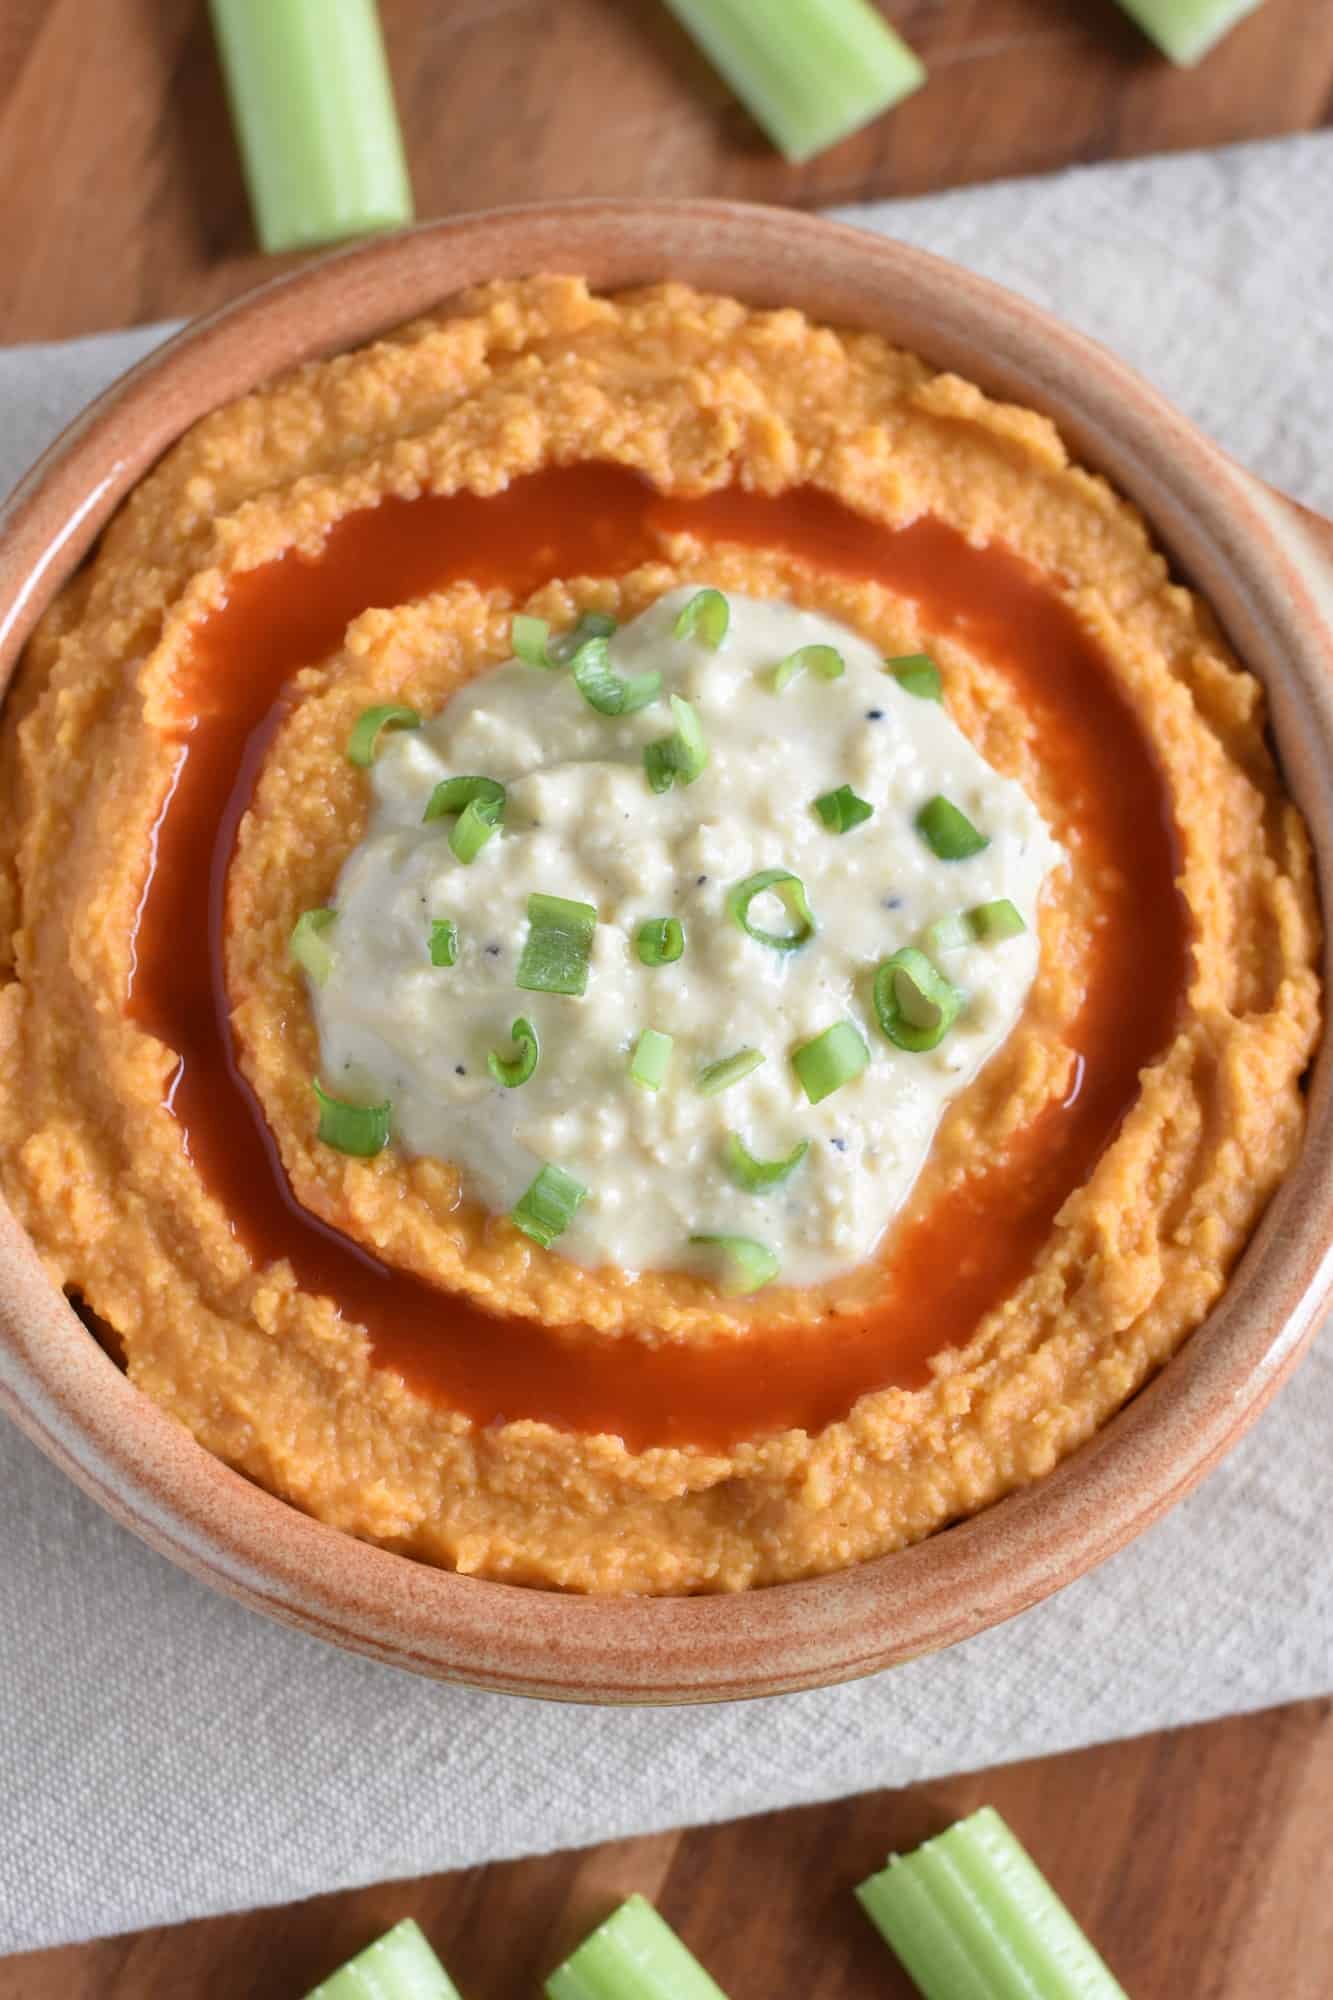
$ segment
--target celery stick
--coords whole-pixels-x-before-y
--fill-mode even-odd
[[[309,247],[404,224],[412,219],[413,204],[375,0],[211,0],[211,11],[257,231],[263,250],[273,252]]]
[[[1201,60],[1232,27],[1261,4],[1261,0],[1119,0],[1122,6],[1173,62],[1189,67]]]
[[[1127,2000],[1123,1990],[994,1808],[985,1807],[905,1857],[891,1857],[888,1867],[855,1889],[861,1904],[927,2000]]]
[[[797,164],[839,141],[916,90],[925,80],[925,69],[868,0],[665,0],[783,155]]]
[[[547,1978],[544,1990],[548,2000],[726,2000],[726,1996],[701,1967],[650,1903],[635,1893]]]
[[[306,2000],[461,2000],[459,1995],[414,1919],[404,1920],[347,1963],[308,1995]]]

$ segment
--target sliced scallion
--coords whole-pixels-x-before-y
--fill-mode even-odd
[[[470,864],[502,823],[506,804],[506,788],[496,780],[482,776],[461,776],[445,779],[434,787],[423,817],[424,824],[447,816],[458,815],[448,837],[450,848],[460,862]]]
[[[724,1164],[732,1180],[747,1193],[763,1193],[785,1182],[801,1163],[809,1150],[809,1141],[800,1141],[787,1156],[763,1161],[751,1153],[738,1133],[733,1131],[728,1134],[724,1148]]]
[[[930,656],[921,654],[890,659],[885,662],[886,668],[906,692],[920,699],[942,701],[942,680],[939,668]]]
[[[348,738],[345,756],[356,766],[367,768],[375,761],[381,736],[387,730],[415,730],[421,726],[421,717],[415,709],[401,704],[384,704],[365,709],[357,720]]]
[[[488,1070],[494,1081],[507,1088],[517,1087],[528,1081],[536,1070],[540,1055],[540,1045],[537,1033],[531,1022],[522,1016],[512,1023],[511,1038],[518,1051],[517,1056],[505,1058],[495,1048],[489,1051],[487,1057]]]
[[[450,968],[457,962],[458,946],[458,926],[453,921],[440,919],[432,922],[429,938],[429,952],[432,965],[439,968]]]
[[[590,611],[581,613],[574,626],[568,631],[549,643],[548,650],[551,661],[557,665],[568,664],[589,640],[597,638],[610,638],[617,631],[617,620],[608,614]]]
[[[550,629],[548,621],[526,614],[516,614],[511,621],[511,644],[515,657],[524,663],[533,667],[548,670],[556,668],[560,663],[551,657],[548,648]]]
[[[673,1037],[647,1027],[641,1033],[633,1050],[630,1066],[631,1080],[652,1091],[657,1091],[665,1080],[669,1068],[673,1047]]]
[[[937,794],[925,803],[916,816],[915,824],[918,832],[937,858],[951,863],[975,856],[990,845],[989,837],[981,833],[958,807],[942,795]]]
[[[814,807],[824,825],[831,831],[841,834],[848,832],[873,816],[874,808],[845,784],[818,797],[814,800]]]
[[[814,1105],[861,1074],[870,1061],[870,1050],[858,1029],[850,1022],[840,1021],[792,1051],[791,1060],[808,1101]]]
[[[967,913],[969,923],[979,941],[997,942],[1025,933],[1027,925],[1013,902],[1006,898],[1000,898],[975,907]]]
[[[383,1150],[390,1137],[391,1103],[387,1101],[376,1105],[359,1105],[330,1096],[316,1080],[312,1086],[319,1104],[318,1136],[321,1142],[342,1153],[356,1157],[371,1158]]]
[[[595,907],[582,902],[539,893],[529,895],[527,911],[529,925],[516,976],[516,984],[520,989],[575,996],[585,993],[591,950],[598,919]]]
[[[690,598],[679,613],[673,628],[673,636],[678,639],[693,639],[712,650],[718,650],[726,638],[730,621],[730,605],[724,594],[714,588],[704,588]]]
[[[815,935],[816,925],[802,880],[790,871],[782,868],[769,868],[758,872],[733,887],[727,898],[727,907],[733,919],[752,939],[773,949],[785,952],[800,949]],[[768,931],[753,924],[749,917],[750,906],[759,896],[770,892],[777,896],[793,920],[794,928],[784,932]]]
[[[1170,59],[1179,66],[1192,66],[1203,58],[1231,28],[1261,4],[1259,0],[1119,0],[1122,7]]]
[[[336,919],[337,912],[331,908],[316,908],[305,911],[298,919],[289,939],[290,954],[317,986],[324,986],[334,965],[332,946],[327,934]]]
[[[585,640],[573,657],[571,667],[574,682],[589,705],[600,714],[610,717],[634,713],[659,699],[662,688],[662,674],[656,670],[634,676],[622,676],[611,666],[609,654],[609,641],[602,636]]]
[[[1127,2000],[1124,1991],[1019,1842],[993,1808],[984,1807],[903,1857],[892,1856],[886,1868],[856,1887],[858,1901],[927,2000],[1080,2000]]]
[[[750,1046],[745,1046],[730,1055],[707,1063],[697,1074],[694,1085],[701,1095],[710,1096],[721,1094],[760,1066],[766,1059],[762,1052]]]
[[[774,670],[773,685],[775,691],[781,692],[801,673],[810,672],[825,680],[834,680],[845,673],[845,662],[841,654],[833,647],[825,644],[809,644],[796,649],[782,660]]]
[[[511,1212],[511,1218],[517,1227],[543,1248],[547,1248],[567,1229],[587,1194],[587,1189],[576,1179],[560,1168],[547,1164],[542,1167]]]
[[[459,1995],[416,1922],[407,1918],[362,1951],[306,1996],[306,2000],[459,2000]]]
[[[682,957],[685,945],[683,925],[674,916],[647,919],[640,925],[636,937],[636,948],[639,959],[646,966],[655,967],[676,962]]]
[[[925,944],[928,953],[940,954],[969,947],[976,940],[968,912],[958,911],[937,920],[927,927],[925,934]]]
[[[658,740],[645,746],[643,756],[645,769],[651,789],[656,793],[664,793],[678,781],[683,785],[691,785],[701,774],[708,764],[708,748],[697,713],[688,701],[673,694],[670,701],[675,727],[670,737]]]
[[[780,1267],[779,1259],[772,1249],[755,1239],[739,1235],[720,1233],[700,1233],[689,1236],[690,1244],[709,1247],[716,1251],[720,1267],[719,1286],[725,1295],[742,1296],[756,1291],[776,1277]]]
[[[608,1918],[545,1981],[546,2000],[726,2000],[726,1996],[692,1956],[667,1923],[641,1895],[635,1893]]]
[[[905,947],[878,966],[873,981],[873,1004],[880,1029],[892,1044],[908,1052],[926,1052],[938,1046],[962,1009],[965,996],[933,966],[924,953],[914,947]]]

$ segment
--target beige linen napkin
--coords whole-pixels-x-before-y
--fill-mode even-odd
[[[1333,1353],[1325,1341],[1253,1434],[1188,1502],[1101,1570],[1007,1627],[856,1686],[713,1710],[617,1712],[549,1706],[429,1685],[266,1622],[190,1580],[114,1525],[6,1425],[0,1437],[0,1953],[291,1898],[349,1885],[831,1797],[1333,1691]],[[1333,137],[1312,138],[1099,169],[850,212],[848,218],[932,248],[1011,284],[1122,352],[1253,469],[1310,504],[1333,510]],[[159,337],[143,332],[0,354],[0,486],[6,485],[77,406]]]

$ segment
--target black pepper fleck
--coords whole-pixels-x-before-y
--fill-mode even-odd
[[[461,1064],[457,1064],[455,1067],[455,1073],[460,1076],[464,1076],[466,1072],[465,1066]]]
[[[894,895],[884,899],[883,906],[889,910],[896,910],[902,906],[903,900],[901,896]]]
[[[696,886],[702,886],[706,884],[709,878],[706,874],[700,874],[696,879]]]
[[[844,1153],[847,1149],[847,1141],[843,1138],[834,1136],[830,1139],[829,1144],[836,1150]]]
[[[499,944],[495,943],[489,943],[486,947],[486,951],[487,955],[494,957],[500,956],[501,948]]]
[[[865,711],[865,719],[869,721],[877,721],[884,718],[885,711],[878,708],[873,708]]]

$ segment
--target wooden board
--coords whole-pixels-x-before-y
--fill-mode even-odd
[[[1326,2000],[1333,1989],[1333,1870],[1327,1835],[1333,1820],[1333,1703],[1315,1703],[862,1799],[318,1899],[302,1904],[0,1962],[0,2000],[297,2000],[347,1956],[406,1914],[417,1917],[468,2000],[536,2000],[543,1975],[626,1894],[637,1889],[654,1899],[733,2000],[909,2000],[915,1990],[854,1905],[851,1886],[881,1865],[890,1849],[911,1846],[983,1802],[995,1803],[1033,1851],[1135,2000]]]
[[[1269,0],[1194,73],[1172,69],[1110,0],[883,0],[884,11],[928,63],[929,85],[894,113],[801,170],[781,162],[658,0],[381,0],[421,216],[536,198],[604,193],[716,194],[813,206],[1049,170],[1069,163],[1248,139],[1315,126],[1333,112],[1333,7],[1325,0]],[[39,339],[200,310],[231,296],[276,268],[256,253],[202,0],[4,0],[0,8],[0,340]]]

